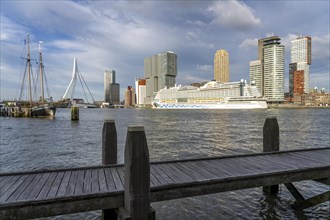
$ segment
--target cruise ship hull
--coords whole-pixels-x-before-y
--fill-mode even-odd
[[[263,101],[252,101],[250,102],[244,102],[240,103],[236,102],[230,103],[203,103],[199,104],[195,103],[169,103],[153,102],[153,108],[162,109],[267,109],[267,103]]]
[[[249,85],[243,80],[239,82],[219,83],[221,82],[211,81],[200,87],[186,86],[181,86],[181,85],[169,88],[165,88],[158,91],[153,100],[152,104],[154,108],[167,109],[266,109],[267,105],[266,101],[260,94],[256,86]]]

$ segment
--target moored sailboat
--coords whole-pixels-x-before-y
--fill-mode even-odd
[[[25,70],[21,87],[20,98],[19,97],[20,103],[20,108],[18,111],[17,116],[34,117],[46,117],[55,118],[56,108],[53,104],[51,100],[46,102],[44,95],[44,80],[45,75],[43,62],[42,57],[41,42],[39,42],[39,65],[40,87],[40,97],[39,101],[33,101],[32,92],[32,87],[33,81],[31,64],[30,43],[29,35],[28,33],[26,42],[27,44],[27,53]],[[24,81],[27,74],[28,81],[28,93],[29,101],[22,101],[22,97],[24,86]],[[36,80],[35,82],[36,86],[38,83]]]

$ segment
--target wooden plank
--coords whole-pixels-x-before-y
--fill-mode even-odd
[[[159,185],[161,185],[161,183],[154,175],[151,171],[151,167],[150,170],[150,185],[151,187]]]
[[[19,186],[14,192],[8,199],[7,201],[16,201],[19,197],[24,191],[26,188],[34,178],[37,175],[33,174],[31,175],[27,175],[27,179],[26,177],[23,182],[22,181],[20,185],[19,183]]]
[[[267,167],[268,163],[269,162],[264,161],[259,158],[249,157],[245,157],[247,158],[236,158],[234,161],[234,158],[231,159],[227,161],[229,165],[230,164],[235,164],[235,169],[237,170],[241,170],[245,172],[246,173],[242,175],[252,174],[263,173],[269,172],[270,169]],[[220,160],[219,162],[215,161],[214,160],[215,164],[219,164],[219,168],[222,166]]]
[[[164,185],[168,183],[164,177],[163,178],[163,174],[159,173],[155,168],[155,167],[151,165],[150,168],[150,177],[152,176],[157,179],[158,183],[157,185]]]
[[[196,163],[197,166],[202,168],[203,170],[207,171],[213,175],[211,179],[219,178],[219,176],[223,176],[227,177],[231,174],[229,174],[226,172],[221,170],[218,164],[214,163],[216,162],[212,160],[207,160],[209,161],[199,161],[197,165]]]
[[[185,179],[183,180],[187,182],[194,181],[195,181],[195,179],[191,177],[187,174],[185,173],[188,171],[179,166],[177,166],[177,163],[168,163],[167,165],[170,167],[182,177],[182,179]]]
[[[119,175],[121,181],[124,187],[125,177],[124,167],[117,167],[117,171]]]
[[[173,182],[177,184],[178,183],[182,183],[182,179],[181,181],[180,178],[177,177],[177,173],[176,175],[172,170],[173,169],[169,169],[169,168],[164,166],[164,164],[157,164],[157,167],[170,178]]]
[[[100,191],[100,189],[98,177],[98,173],[97,169],[92,169],[92,178],[91,182],[92,186],[91,185],[92,189],[92,193],[95,193]]]
[[[115,191],[116,189],[114,181],[112,175],[110,171],[110,168],[105,168],[104,170],[106,179],[107,185],[109,191]]]
[[[179,173],[178,174],[178,170],[172,167],[170,163],[165,163],[167,164],[161,164],[161,166],[160,166],[163,170],[165,172],[171,177],[176,180],[177,183],[181,183],[189,181],[187,180],[189,179]]]
[[[156,173],[157,171],[157,174],[161,176],[166,182],[166,184],[171,184],[176,182],[171,178],[164,172],[162,171],[158,165],[159,164],[153,164],[149,167],[152,167],[153,171],[154,169]]]
[[[68,185],[69,184],[69,180],[72,172],[70,171],[66,171],[64,174],[64,175],[61,182],[58,190],[56,196],[64,196]]]
[[[83,185],[83,194],[86,194],[91,193],[91,182],[92,174],[91,169],[86,169],[85,172],[84,180]]]
[[[123,190],[124,188],[119,175],[117,171],[117,168],[111,168],[110,171],[111,169],[111,173],[115,184],[116,190]]]
[[[5,182],[1,188],[0,192],[0,196],[1,196],[6,193],[6,191],[9,189],[13,189],[11,188],[15,186],[13,186],[17,180],[22,176],[18,175],[15,176],[10,176],[6,182],[6,184]]]
[[[178,161],[177,166],[181,167],[189,172],[189,177],[190,175],[193,179],[202,180],[206,180],[211,178],[207,178],[200,174],[200,172],[198,172],[190,167],[186,165],[186,163],[179,162]]]
[[[51,198],[55,197],[58,191],[59,187],[64,175],[64,172],[56,172],[57,174],[53,183],[52,184],[50,189],[47,195],[47,198]]]
[[[14,182],[10,179],[17,178],[18,178],[17,176],[13,175],[10,175],[6,176],[0,176],[0,196],[4,191],[3,189],[7,182],[8,184],[9,180],[10,182]]]
[[[298,152],[295,154],[287,154],[286,156],[288,159],[288,161],[293,162],[292,160],[294,160],[297,162],[299,162],[299,165],[310,166],[312,166],[324,162],[324,164],[328,164],[330,163],[330,159],[325,155],[317,154],[315,154],[315,152],[312,154],[303,154]],[[330,156],[329,154],[328,156]]]
[[[104,169],[97,169],[98,171],[98,175],[100,190],[102,192],[104,192],[108,190],[106,179],[104,171]]]
[[[196,163],[199,161],[194,161],[190,162],[185,162],[184,164],[188,167],[190,167],[201,175],[205,177],[204,178],[208,179],[212,179],[216,177],[216,175],[208,170],[206,170],[202,167],[201,167]]]
[[[243,175],[247,173],[249,173],[249,171],[246,167],[236,160],[233,160],[231,157],[229,161],[229,159],[224,161],[214,160],[210,162],[214,164],[214,165],[218,167],[219,170],[223,170],[223,171],[231,176],[236,176]]]
[[[291,164],[289,160],[288,162],[288,158],[282,157],[275,157],[271,155],[265,155],[264,158],[265,160],[269,161],[269,165],[273,165],[282,166],[286,169],[285,170],[295,169],[299,169],[299,166],[296,165],[298,164],[292,163]]]
[[[40,174],[41,176],[38,182],[35,184],[34,185],[30,194],[27,198],[32,200],[37,198],[41,190],[44,186],[50,175],[50,173],[43,173],[45,174]],[[32,181],[30,185],[34,184],[33,183]]]
[[[57,172],[51,172],[49,176],[49,177],[40,191],[37,197],[38,199],[42,199],[46,198],[50,190],[52,185],[56,178],[57,174]]]
[[[68,195],[72,195],[74,194],[77,180],[77,177],[78,171],[72,171],[69,179],[67,187],[65,191],[65,195],[68,196]]]
[[[74,194],[77,195],[83,195],[84,193],[83,194],[84,182],[85,170],[78,170],[76,183]]]
[[[7,201],[7,200],[17,189],[26,179],[29,176],[27,175],[22,175],[24,176],[19,175],[17,179],[15,177],[15,180],[13,184],[10,184],[11,187],[3,193],[0,197],[0,202],[2,203],[6,201]],[[14,180],[13,178],[12,180]]]

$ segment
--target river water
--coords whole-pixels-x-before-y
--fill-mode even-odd
[[[262,152],[262,129],[266,117],[277,116],[280,130],[280,150],[285,150],[324,147],[330,147],[330,109],[277,109],[255,110],[174,110],[130,109],[80,109],[80,121],[70,121],[70,109],[58,109],[54,120],[46,119],[14,118],[0,118],[1,145],[0,152],[0,165],[1,173],[8,172],[101,165],[101,136],[104,119],[115,119],[118,138],[118,162],[123,163],[124,149],[128,125],[144,125],[149,149],[150,161],[156,161],[211,157],[216,156]],[[275,196],[267,196],[263,194],[261,188],[256,188],[176,200],[152,203],[157,219],[161,220],[184,219],[329,219],[329,202],[301,211],[295,211],[290,206],[295,200],[284,186],[280,184],[280,193]],[[295,184],[305,198],[330,190],[329,187],[312,181],[305,181]],[[101,211],[95,211],[43,219],[101,219]]]

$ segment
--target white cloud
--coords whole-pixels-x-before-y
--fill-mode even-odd
[[[258,44],[258,39],[256,38],[252,39],[246,39],[239,45],[239,49],[240,48],[246,49],[257,48]]]
[[[258,27],[261,27],[262,23],[260,19],[255,16],[253,9],[248,6],[243,2],[237,1],[216,1],[213,5],[208,8],[207,11],[213,14],[215,18],[211,23],[227,27],[231,27],[235,29],[241,30],[245,30]]]
[[[25,35],[28,31],[26,28],[20,25],[15,24],[13,21],[8,18],[1,15],[0,18],[1,23],[0,40],[3,41],[10,42],[14,42],[21,41],[21,39],[19,39],[19,36]]]
[[[287,52],[291,51],[291,41],[297,38],[297,36],[298,35],[294,34],[289,33],[287,36],[283,37],[281,37],[281,44],[285,46],[286,53]]]
[[[212,70],[213,66],[211,65],[204,64],[204,65],[197,64],[197,70],[208,72],[208,71]]]

